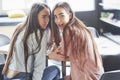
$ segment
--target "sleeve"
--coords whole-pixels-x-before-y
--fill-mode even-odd
[[[13,70],[15,69],[20,71],[25,72],[24,59],[24,54],[23,56],[24,52],[24,49],[23,42],[21,38],[23,37],[24,32],[21,32],[18,36],[13,48],[13,51],[12,60],[10,61],[9,68]]]

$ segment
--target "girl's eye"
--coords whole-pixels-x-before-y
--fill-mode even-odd
[[[47,16],[42,16],[42,18],[45,18]]]
[[[60,15],[60,17],[64,17],[64,15]]]
[[[57,17],[58,16],[54,16],[55,20]]]

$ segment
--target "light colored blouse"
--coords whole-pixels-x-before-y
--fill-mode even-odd
[[[32,80],[41,80],[43,74],[44,68],[45,70],[46,56],[46,44],[47,46],[46,42],[46,38],[44,33],[41,43],[41,48],[39,52],[33,55],[29,55],[27,65],[27,71],[30,72],[33,70],[33,66],[34,68]],[[9,69],[14,70],[16,70],[20,72],[25,72],[24,56],[24,52],[23,43],[22,39],[24,35],[24,31],[22,31],[18,36],[14,46],[13,53],[13,57],[9,65]],[[37,46],[38,45],[36,41],[35,35],[33,32],[29,37],[27,41],[29,49],[28,48],[28,53],[31,54],[33,53],[33,50],[35,50]],[[39,31],[38,32],[39,34]]]

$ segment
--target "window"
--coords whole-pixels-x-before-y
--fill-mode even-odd
[[[2,10],[10,10],[23,9],[29,9],[32,5],[33,3],[42,1],[44,0],[2,0]]]
[[[3,10],[7,10],[20,9],[25,9],[25,1],[23,0],[3,0],[2,3],[2,8]]]
[[[90,11],[95,10],[95,0],[47,0],[47,4],[51,7],[51,10],[55,4],[62,1],[68,2],[73,10],[76,11]]]
[[[102,0],[102,4],[104,9],[120,9],[120,0],[115,1],[117,0]]]

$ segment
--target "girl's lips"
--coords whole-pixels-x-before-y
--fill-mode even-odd
[[[61,27],[64,25],[62,24],[57,25],[60,27]]]
[[[43,24],[43,26],[47,26],[47,24]]]

